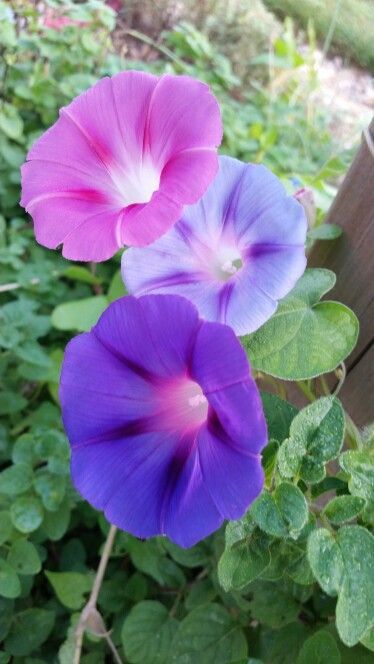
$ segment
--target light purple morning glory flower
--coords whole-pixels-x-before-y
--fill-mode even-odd
[[[171,230],[149,247],[128,249],[124,254],[122,261],[122,274],[128,290],[136,296],[152,293],[174,293],[185,296],[196,305],[201,316],[208,320],[226,323],[240,336],[257,330],[275,311],[279,300],[288,294],[302,274],[306,265],[305,248],[307,222],[303,208],[292,196],[288,196],[280,180],[262,165],[246,164],[229,157],[221,156],[218,175],[198,203],[185,208],[182,217]]]
[[[261,491],[264,479],[260,454],[268,436],[259,393],[251,374],[247,358],[232,330],[225,325],[201,321],[195,307],[186,299],[176,296],[147,296],[137,299],[128,295],[110,305],[91,332],[79,335],[68,344],[62,368],[60,392],[64,425],[72,448],[72,477],[77,490],[96,508],[104,511],[108,521],[141,538],[163,534],[187,548],[216,530],[225,519],[239,519]]]

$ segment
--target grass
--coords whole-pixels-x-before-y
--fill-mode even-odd
[[[328,43],[331,39],[331,48],[344,57],[348,57],[362,66],[367,67],[370,71],[374,71],[374,0],[296,0],[263,0],[264,4],[280,17],[291,16],[306,29],[309,21],[312,21],[319,39]]]

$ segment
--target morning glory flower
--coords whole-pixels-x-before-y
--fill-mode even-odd
[[[240,336],[257,330],[275,311],[279,300],[288,294],[304,271],[306,265],[305,248],[307,222],[303,208],[292,196],[288,196],[280,180],[262,165],[246,164],[229,157],[221,156],[218,174],[201,200],[193,206],[186,207],[182,217],[170,231],[151,246],[143,249],[130,249],[125,252],[122,259],[122,275],[129,292],[137,296],[150,293],[176,293],[190,299],[197,307],[201,316],[207,320],[227,323]]]
[[[224,520],[240,518],[262,489],[264,480],[260,453],[266,442],[267,432],[259,393],[251,374],[245,353],[230,327],[201,320],[195,307],[184,298],[176,296],[152,296],[137,298],[127,296],[112,303],[91,331],[77,336],[67,345],[62,370],[60,392],[63,421],[72,449],[72,476],[75,487],[96,509],[103,510],[108,521],[141,538],[165,534],[182,547],[191,546],[218,528]]]
[[[101,80],[60,111],[59,120],[32,145],[22,169],[22,204],[33,218],[36,238],[39,243],[53,249],[63,244],[63,255],[68,259],[86,261],[101,261],[109,258],[125,245],[143,246],[157,239],[170,228],[181,215],[183,206],[197,201],[206,190],[218,169],[217,148],[221,141],[222,127],[218,103],[205,84],[186,76],[165,75],[160,78],[144,72],[128,71]]]

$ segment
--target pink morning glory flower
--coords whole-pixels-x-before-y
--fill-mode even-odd
[[[72,260],[101,261],[109,258],[125,245],[143,246],[160,237],[180,218],[183,206],[197,201],[206,190],[218,169],[217,148],[221,141],[222,127],[218,104],[207,85],[186,76],[165,75],[161,77],[135,71],[128,71],[101,80],[61,110],[58,121],[32,145],[22,169],[22,204],[33,218],[36,238],[39,243],[53,249],[63,244],[63,256]]]
[[[259,393],[251,374],[245,353],[230,327],[201,320],[195,307],[186,299],[174,295],[152,296],[137,298],[128,296],[111,303],[91,332],[78,335],[67,345],[62,370],[60,392],[63,420],[72,450],[72,477],[76,488],[96,509],[103,510],[108,521],[139,537],[146,538],[156,535],[167,535],[182,547],[191,546],[218,528],[225,519],[239,519],[262,489],[264,480],[260,452],[266,443],[267,431]]]
[[[152,293],[176,293],[190,299],[197,307],[201,316],[208,320],[226,323],[240,336],[257,330],[275,311],[279,300],[288,294],[304,271],[306,265],[305,246],[307,223],[303,208],[292,196],[288,196],[280,180],[262,165],[246,164],[229,157],[221,156],[218,174],[201,200],[194,205],[186,207],[181,218],[170,231],[148,248],[127,250],[122,257],[122,276],[130,293],[137,295]]]

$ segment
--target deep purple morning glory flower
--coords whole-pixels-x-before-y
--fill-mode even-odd
[[[190,299],[197,307],[202,318],[229,324],[239,336],[257,330],[275,311],[279,300],[288,294],[304,271],[306,265],[305,248],[307,222],[303,208],[292,196],[288,196],[280,180],[262,165],[246,164],[229,157],[220,157],[220,169],[215,179],[199,202],[184,209],[183,216],[171,230],[147,248],[132,248],[124,253],[122,261],[122,274],[128,290],[137,296],[152,293],[176,293]]]
[[[224,520],[240,518],[264,486],[260,454],[266,442],[267,432],[259,393],[251,374],[246,355],[231,329],[225,325],[201,321],[195,307],[186,299],[176,296],[147,296],[137,299],[128,295],[110,305],[91,332],[79,335],[68,344],[62,368],[60,392],[64,425],[72,448],[72,477],[77,490],[96,508],[104,511],[108,521],[141,538],[163,534],[187,548],[216,530]]]

